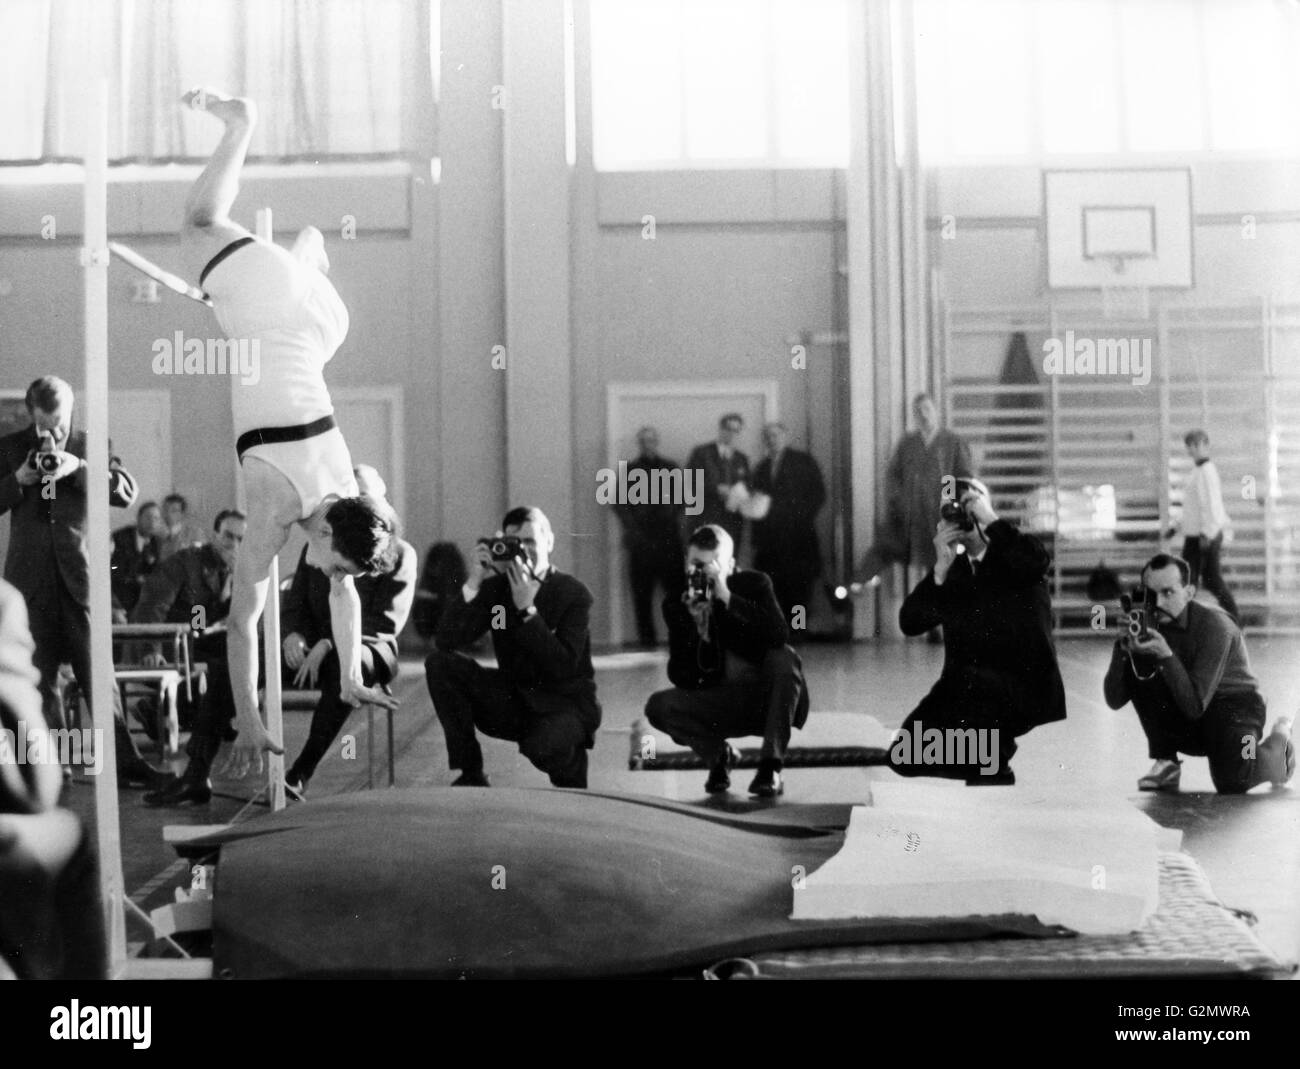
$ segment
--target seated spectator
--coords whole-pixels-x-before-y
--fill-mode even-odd
[[[224,739],[230,738],[234,707],[227,665],[226,620],[229,611],[235,561],[246,530],[245,515],[230,508],[219,513],[214,524],[214,541],[205,545],[185,547],[163,560],[145,583],[131,623],[187,623],[196,630],[195,657],[207,665],[207,688],[199,707],[186,749],[189,758],[184,774],[143,797],[148,806],[170,806],[208,802],[211,796],[210,769]],[[144,662],[154,667],[164,662],[160,645],[146,653]]]
[[[282,599],[281,628],[285,635],[282,646],[286,665],[293,674],[293,686],[321,690],[304,748],[285,775],[286,789],[301,799],[308,783],[354,707],[341,698],[339,659],[331,638],[330,579],[323,571],[307,563],[308,548],[304,547],[290,587]],[[359,575],[354,582],[361,605],[361,669],[365,686],[384,686],[394,681],[398,671],[398,636],[407,622],[413,600],[417,564],[416,551],[408,542],[397,539],[397,563],[390,573]],[[354,471],[360,492],[379,499],[386,497],[386,487],[373,468],[359,465]]]
[[[689,746],[711,768],[704,788],[710,793],[727,792],[738,755],[727,739],[755,735],[763,737],[760,765],[748,792],[763,798],[783,793],[781,771],[792,728],[802,728],[808,715],[809,699],[799,655],[787,645],[789,631],[769,577],[760,571],[736,570],[733,539],[720,525],[704,525],[691,534],[686,554],[687,589],[681,596],[664,598],[663,613],[669,634],[668,676],[674,687],[653,694],[645,706],[648,721],[680,744]]]
[[[589,616],[593,598],[581,581],[556,569],[550,561],[555,539],[548,519],[539,508],[511,509],[503,519],[502,535],[519,541],[512,557],[494,559],[487,538],[476,546],[470,574],[459,597],[446,608],[438,628],[435,651],[426,659],[426,676],[435,711],[445,731],[450,767],[461,772],[452,786],[488,786],[476,730],[497,738],[518,742],[520,752],[549,776],[554,787],[587,787],[588,754],[601,718],[590,652]],[[484,668],[458,650],[477,641],[490,630],[499,668]]]
[[[163,529],[159,538],[159,558],[164,560],[182,549],[204,545],[204,540],[201,533],[190,524],[188,517],[188,504],[184,495],[174,492],[164,498],[162,507]]]
[[[1153,768],[1137,782],[1141,791],[1178,791],[1181,772],[1180,754],[1208,757],[1212,782],[1219,793],[1242,793],[1262,783],[1285,784],[1295,772],[1295,753],[1290,718],[1280,718],[1266,739],[1263,735],[1267,709],[1251,670],[1242,633],[1226,612],[1195,602],[1190,566],[1184,559],[1161,553],[1153,557],[1141,572],[1144,589],[1154,595],[1154,619],[1147,622],[1147,633],[1131,634],[1124,619],[1125,631],[1115,643],[1104,683],[1106,705],[1115,710],[1131,701],[1147,738]]]
[[[143,582],[156,566],[160,558],[160,539],[163,529],[161,509],[156,502],[150,501],[139,506],[135,524],[113,531],[111,561],[114,622],[125,622],[138,601]]]

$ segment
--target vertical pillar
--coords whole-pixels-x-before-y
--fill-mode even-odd
[[[850,435],[849,468],[853,485],[852,531],[854,547],[859,554],[874,541],[877,515],[878,465],[875,432],[875,317],[872,247],[875,239],[871,200],[870,122],[868,112],[868,52],[866,3],[849,6],[850,86],[850,150],[846,181],[846,221],[849,358],[848,362]],[[855,638],[870,637],[874,626],[874,612],[858,612],[854,617]]]
[[[906,429],[907,396],[928,381],[928,352],[923,253],[924,214],[912,91],[906,84],[910,78],[911,26],[902,6],[891,0],[866,0],[850,6],[850,160],[846,183],[850,360],[849,370],[854,544],[860,548],[871,544],[881,507],[881,476],[894,445]],[[883,633],[897,636],[897,610],[903,594],[897,569],[884,573],[878,592]],[[855,618],[855,637],[867,637],[873,623],[868,612]]]
[[[102,759],[101,772],[95,779],[96,842],[110,977],[121,976],[127,960],[124,909],[125,892],[121,858],[114,720],[109,543],[110,525],[108,493],[108,353],[107,274],[109,259],[107,244],[107,122],[108,81],[94,62],[87,64],[85,152],[83,251],[84,314],[83,319],[85,391],[80,408],[86,425],[86,483],[92,679],[90,699],[98,754]]]
[[[502,46],[505,96],[503,152],[505,307],[507,348],[506,385],[507,484],[510,503],[534,502],[546,511],[556,531],[556,551],[563,560],[572,561],[574,528],[570,309],[570,168],[566,148],[569,100],[566,53],[569,24],[565,0],[503,0]]]
[[[503,310],[501,128],[508,104],[501,65],[501,7],[483,0],[443,0],[439,5],[441,56],[438,125],[438,199],[439,404],[436,430],[441,493],[439,538],[465,545],[495,529],[505,509],[505,367],[509,365]]]

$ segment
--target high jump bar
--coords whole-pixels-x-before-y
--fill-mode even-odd
[[[187,282],[182,278],[162,268],[122,243],[110,241],[107,245],[108,250],[115,256],[138,271],[176,293],[212,307],[214,302],[203,291]]]

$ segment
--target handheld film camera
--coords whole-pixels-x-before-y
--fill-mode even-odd
[[[488,546],[493,563],[506,563],[517,559],[526,558],[521,541],[517,536],[493,536],[478,539],[478,544]]]
[[[687,589],[689,596],[692,600],[700,600],[709,596],[711,584],[711,578],[700,564],[694,564],[687,571]]]
[[[38,447],[31,459],[31,465],[43,474],[50,475],[58,471],[60,464],[60,457],[52,436],[47,433],[41,435]]]
[[[951,497],[945,497],[941,504],[940,516],[943,521],[954,523],[963,531],[973,531],[977,524],[966,506],[960,502],[966,493],[973,490],[987,497],[989,492],[982,482],[974,478],[957,477]]]
[[[1148,638],[1156,621],[1156,597],[1154,591],[1141,587],[1135,587],[1132,595],[1121,593],[1120,602],[1128,633],[1135,639],[1142,640]]]

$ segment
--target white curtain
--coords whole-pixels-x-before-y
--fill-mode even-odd
[[[204,158],[213,148],[220,131],[203,117],[182,111],[176,102],[183,91],[198,84],[257,99],[261,118],[250,152],[251,158],[280,159],[431,154],[433,127],[429,0],[4,0],[0,5],[0,39],[5,43],[6,59],[0,66],[0,163],[61,161],[79,159],[82,68],[88,34],[99,40],[110,58],[110,158],[115,161],[161,162]]]

